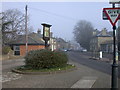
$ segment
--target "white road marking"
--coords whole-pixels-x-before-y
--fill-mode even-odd
[[[4,82],[2,83],[6,82],[18,79],[22,77],[22,74],[19,74],[11,72],[7,72],[6,74],[0,76],[0,82]]]
[[[83,77],[83,78],[76,82],[71,88],[91,88],[95,82],[97,78],[98,77]]]

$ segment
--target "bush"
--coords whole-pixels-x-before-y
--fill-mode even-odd
[[[66,54],[62,52],[54,51],[55,52],[48,50],[33,50],[35,51],[30,51],[25,57],[25,65],[30,68],[35,69],[50,68],[62,67],[66,65],[68,60],[67,55]]]
[[[11,48],[8,46],[4,46],[2,49],[2,54],[5,55],[9,53],[10,50],[11,52]]]

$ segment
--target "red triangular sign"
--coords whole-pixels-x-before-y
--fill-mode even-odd
[[[116,23],[120,16],[120,8],[104,8],[103,10],[105,13],[107,17],[113,26],[115,26]]]

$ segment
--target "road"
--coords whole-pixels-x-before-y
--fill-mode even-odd
[[[111,75],[111,71],[112,67],[111,66],[112,64],[111,63],[107,63],[100,60],[98,60],[88,59],[92,56],[88,53],[86,52],[68,52],[69,57],[70,59],[75,61],[90,68],[97,70],[101,72],[107,73],[107,74]],[[120,79],[120,66],[119,64],[118,75]]]
[[[86,66],[95,70],[105,73],[109,75],[111,75],[112,71],[111,73],[112,69],[112,65],[111,67],[112,63],[111,62],[107,62],[99,60],[94,60],[89,58],[91,58],[91,53],[83,52],[68,52],[69,59],[70,59],[78,63]],[[118,65],[118,84],[120,90],[120,84],[119,86],[120,80],[120,62]],[[102,82],[104,82],[103,80]]]
[[[11,71],[11,69],[17,66],[24,65],[24,59],[15,59],[13,60],[6,60],[2,61],[2,71],[3,73],[7,71]]]
[[[94,88],[106,88],[110,87],[110,82],[111,68],[111,64],[102,61],[89,59],[90,56],[89,53],[73,52],[67,52],[68,56],[69,56],[69,60],[70,60],[74,61],[78,63],[78,70],[77,70],[70,72],[57,74],[43,75],[29,75],[19,74],[11,72],[11,69],[17,66],[25,64],[24,63],[24,59],[12,60],[4,60],[2,63],[3,68],[2,69],[3,74],[2,77],[2,82],[3,88],[69,88],[75,83],[82,78],[86,77],[87,76],[93,77],[97,77],[97,80],[93,87]],[[105,83],[104,80],[107,80]]]
[[[2,82],[6,82],[14,80],[21,78],[21,74],[13,73],[11,70],[17,66],[25,65],[24,64],[24,59],[15,59],[17,60],[13,59],[15,60],[7,60],[1,61],[2,63],[2,77],[1,75],[2,79]]]

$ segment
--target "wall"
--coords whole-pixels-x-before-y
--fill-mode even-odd
[[[98,37],[98,47],[100,50],[100,44],[107,41],[113,40],[113,37]]]
[[[25,57],[20,56],[16,56],[14,55],[14,51],[10,51],[7,55],[0,55],[0,60],[4,60],[13,59],[21,59]]]
[[[44,49],[46,47],[43,45],[28,45],[28,51],[40,49]],[[25,45],[21,45],[20,48],[20,56],[24,56],[26,53],[26,46]]]

